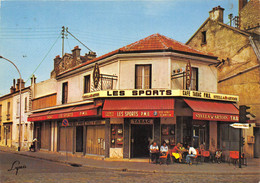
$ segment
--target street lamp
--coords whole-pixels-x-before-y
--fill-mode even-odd
[[[21,143],[20,135],[21,131],[21,85],[22,79],[21,74],[18,68],[13,62],[6,58],[0,55],[0,59],[1,58],[9,62],[15,67],[19,74],[20,79],[19,86],[19,90],[20,102],[19,106],[20,104],[19,111],[19,129],[18,136],[19,134],[18,141],[18,149],[16,150],[20,151]]]

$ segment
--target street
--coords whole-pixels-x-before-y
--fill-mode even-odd
[[[132,172],[124,171],[120,171],[105,169],[98,168],[80,167],[63,164],[29,157],[5,152],[0,152],[1,169],[1,182],[111,182],[109,183],[116,182],[248,182],[246,183],[255,182],[259,182],[259,177],[252,175],[211,175],[205,174],[201,175],[195,174],[175,174],[153,173]],[[19,167],[16,176],[16,171],[17,171],[15,167]]]

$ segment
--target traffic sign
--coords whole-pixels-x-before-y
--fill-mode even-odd
[[[62,122],[62,126],[66,126],[65,127],[69,125],[69,123],[67,119],[64,119]]]
[[[229,125],[234,128],[248,129],[249,129],[249,124],[239,123],[236,123]]]

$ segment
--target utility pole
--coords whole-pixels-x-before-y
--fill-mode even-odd
[[[64,44],[65,32],[65,28],[63,25],[61,33],[62,37],[62,58],[64,54]]]

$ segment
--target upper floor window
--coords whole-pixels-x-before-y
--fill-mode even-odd
[[[202,44],[206,44],[207,42],[206,35],[206,31],[203,31],[202,34]]]
[[[9,101],[7,104],[7,120],[10,120],[10,111],[11,103]]]
[[[150,64],[148,65],[136,65],[135,68],[135,89],[150,89],[151,87],[151,66]]]
[[[27,101],[27,97],[25,97],[25,102],[24,105],[25,103],[24,109],[26,113],[27,111],[27,104],[28,106]]]
[[[196,68],[192,67],[192,74],[191,81],[190,90],[194,90],[198,91],[198,68]]]
[[[84,93],[89,93],[90,91],[90,75],[86,75],[88,76],[84,76]]]
[[[19,117],[20,111],[20,99],[18,97],[17,102],[16,115],[16,117]]]
[[[66,82],[62,84],[62,104],[66,104],[68,101],[68,82]]]

